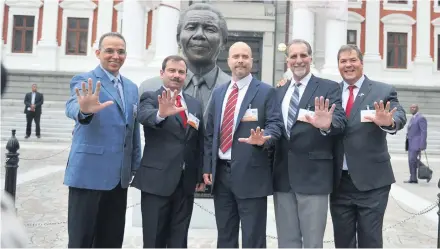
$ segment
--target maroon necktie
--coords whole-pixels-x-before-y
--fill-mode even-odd
[[[231,148],[232,144],[232,134],[234,122],[234,117],[238,94],[238,88],[236,83],[234,83],[233,88],[230,94],[229,95],[226,106],[224,111],[220,134],[220,150],[224,153],[229,149]]]
[[[346,110],[346,116],[349,117],[350,115],[351,110],[354,102],[354,95],[353,91],[356,86],[354,85],[350,85],[349,87],[348,85],[349,91],[349,96],[346,107],[345,112]]]
[[[184,128],[186,128],[187,123],[187,119],[185,111],[182,111],[179,113],[182,119]],[[181,97],[179,94],[176,98],[176,106],[178,107],[182,107],[181,101]]]

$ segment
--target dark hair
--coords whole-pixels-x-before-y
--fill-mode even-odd
[[[5,68],[2,63],[1,65],[1,74],[0,72],[1,76],[1,95],[3,95],[6,88],[8,78],[6,69]]]
[[[102,44],[103,40],[107,37],[117,37],[124,41],[125,45],[126,43],[125,38],[120,33],[116,32],[109,32],[104,34],[100,37],[99,41],[99,45],[98,48],[100,49],[102,48]]]
[[[228,29],[226,21],[222,13],[211,5],[210,4],[202,3],[196,3],[191,5],[186,9],[182,11],[181,11],[177,27],[177,42],[180,43],[179,39],[181,31],[183,27],[182,27],[188,12],[192,10],[206,10],[212,12],[218,16],[219,20],[219,27],[221,31],[222,39],[222,45],[226,45],[228,40]]]
[[[290,41],[287,47],[286,54],[288,54],[289,48],[292,46],[290,45],[297,44],[304,44],[307,48],[307,52],[309,56],[312,56],[312,49],[310,43],[303,39],[292,39],[294,40]]]
[[[339,63],[340,54],[344,52],[349,52],[354,51],[356,52],[358,57],[361,62],[363,62],[363,55],[359,48],[355,45],[349,44],[341,46],[341,47],[338,52],[337,56],[337,60]]]
[[[163,60],[162,65],[162,70],[165,71],[167,62],[169,61],[173,61],[177,62],[182,61],[184,62],[186,67],[186,72],[187,70],[187,65],[186,60],[182,57],[178,55],[171,55],[169,56],[168,56]]]

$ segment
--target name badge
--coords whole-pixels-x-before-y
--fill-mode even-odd
[[[137,104],[133,104],[133,117],[136,118],[137,116]]]
[[[297,120],[303,122],[307,122],[308,124],[308,122],[305,116],[308,115],[312,117],[314,116],[314,111],[312,111],[304,109],[301,108],[299,111]]]
[[[196,117],[193,114],[189,113],[187,123],[192,127],[197,130],[198,130],[199,126],[199,124],[200,120]]]
[[[373,122],[370,120],[365,119],[365,116],[375,116],[375,110],[361,110],[361,122]]]
[[[258,109],[254,109],[248,108],[250,109],[247,109],[241,121],[245,122],[258,121]]]

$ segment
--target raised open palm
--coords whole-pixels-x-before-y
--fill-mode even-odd
[[[161,93],[163,94],[158,96],[159,110],[159,116],[163,118],[174,115],[181,112],[181,111],[185,111],[185,107],[177,107],[176,104],[176,99],[178,95],[178,94],[177,90],[173,91],[173,97],[169,89]]]
[[[93,84],[92,79],[88,78],[88,89],[86,89],[86,83],[82,81],[82,91],[83,95],[81,95],[79,89],[77,88],[75,89],[77,97],[77,101],[79,105],[80,109],[82,113],[93,114],[98,112],[114,103],[113,101],[107,101],[103,103],[100,103],[99,99],[99,95],[101,86],[101,84],[99,80],[96,84],[96,88],[94,93],[92,93],[93,89]]]
[[[271,137],[270,135],[266,136],[264,136],[264,129],[260,129],[260,127],[257,127],[256,130],[252,129],[251,130],[251,134],[249,138],[239,138],[238,141],[241,142],[247,143],[253,145],[259,145],[259,146],[263,145],[266,141],[270,139]]]
[[[324,100],[323,96],[319,97],[321,98],[316,97],[315,100],[315,111],[313,116],[307,115],[305,117],[310,124],[319,129],[321,129],[326,130],[330,128],[332,120],[334,110],[336,106],[334,103],[329,110],[329,99]]]
[[[394,121],[393,120],[393,116],[397,109],[396,107],[391,110],[390,109],[390,102],[388,101],[385,107],[384,104],[382,100],[378,103],[374,101],[375,111],[375,115],[373,116],[366,116],[365,119],[369,120],[375,123],[376,125],[381,126],[392,126]]]

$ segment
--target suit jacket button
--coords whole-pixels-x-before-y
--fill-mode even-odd
[[[126,124],[126,128],[128,128],[128,124]]]
[[[126,144],[124,144],[124,149],[126,146]]]

